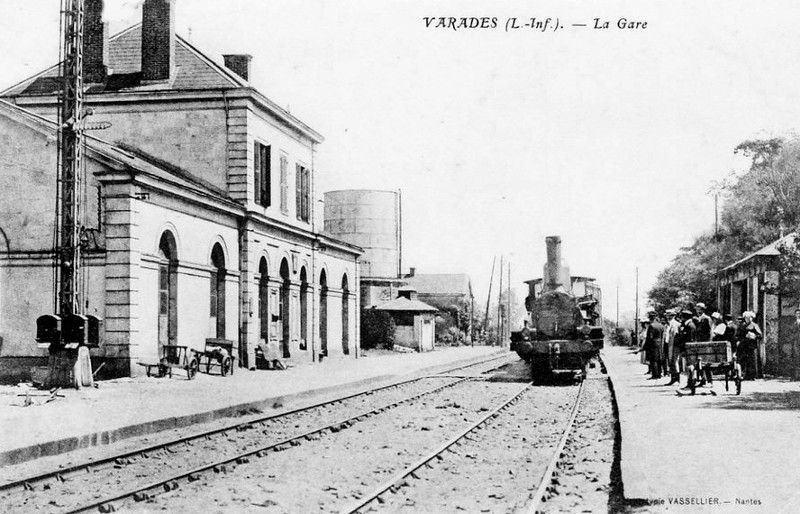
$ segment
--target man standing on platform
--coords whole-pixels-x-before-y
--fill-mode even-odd
[[[676,369],[673,374],[673,378],[670,384],[679,382],[681,368],[686,369],[686,345],[687,343],[696,341],[696,327],[692,319],[694,315],[690,310],[686,309],[681,312],[681,317],[682,321],[675,339],[676,365]]]
[[[651,309],[646,313],[650,322],[647,331],[645,341],[645,347],[648,358],[651,375],[651,379],[657,379],[661,378],[661,366],[662,356],[661,358],[662,343],[664,335],[664,328],[657,318],[655,310]]]
[[[671,376],[671,381],[666,385],[672,385],[679,381],[679,376],[678,353],[675,347],[676,340],[681,324],[676,318],[676,311],[673,309],[668,309],[666,313],[668,321],[665,328],[666,356],[669,372]]]
[[[711,318],[706,313],[706,305],[700,302],[696,304],[697,316],[698,320],[696,326],[696,341],[710,341],[712,338]]]

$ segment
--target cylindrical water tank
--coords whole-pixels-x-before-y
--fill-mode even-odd
[[[372,190],[338,190],[326,192],[324,196],[324,231],[336,238],[363,248],[364,252],[360,259],[361,270],[360,275],[365,278],[397,278],[400,272],[401,260],[401,224],[400,193],[396,191]]]

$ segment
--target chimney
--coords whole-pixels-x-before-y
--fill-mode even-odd
[[[546,291],[554,290],[563,285],[561,277],[562,273],[561,266],[561,240],[559,236],[551,236],[546,237],[547,255],[547,261],[545,265],[544,272],[543,289]]]
[[[249,81],[250,69],[250,65],[252,60],[252,56],[248,54],[230,54],[226,55],[223,55],[225,66],[246,81]]]
[[[103,83],[107,77],[109,57],[108,38],[108,23],[103,21],[104,0],[86,0],[84,14],[83,59],[83,77],[85,83]]]
[[[408,277],[414,277],[416,272],[416,268],[414,267],[410,267]]]
[[[142,71],[142,81],[168,81],[173,77],[175,65],[175,0],[145,0],[143,8],[141,53]]]

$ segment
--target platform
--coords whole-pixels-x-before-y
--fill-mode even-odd
[[[602,354],[612,381],[618,406],[621,431],[621,470],[625,499],[634,506],[633,512],[800,513],[800,383],[781,379],[767,379],[744,382],[741,396],[736,396],[733,383],[729,392],[725,391],[724,381],[715,381],[713,388],[702,387],[694,397],[674,386],[665,386],[669,379],[649,380],[637,354],[624,347],[607,347]],[[681,385],[687,384],[684,375]]]
[[[274,371],[237,369],[232,376],[199,374],[193,381],[181,376],[170,378],[141,377],[99,382],[99,387],[61,391],[64,396],[46,404],[41,397],[33,398],[39,405],[21,406],[26,398],[17,396],[28,388],[4,386],[0,390],[0,466],[110,443],[124,439],[254,411],[268,412],[297,407],[326,396],[440,371],[454,362],[468,363],[492,354],[506,354],[509,350],[496,347],[477,346],[473,347],[445,347],[433,352],[409,354],[385,352],[380,354],[367,352],[366,356],[356,359],[327,359],[323,362]]]

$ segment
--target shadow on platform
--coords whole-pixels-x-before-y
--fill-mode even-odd
[[[755,392],[748,395],[724,397],[720,397],[720,402],[710,405],[714,408],[727,409],[756,410],[800,410],[800,391],[786,391],[782,392]],[[743,393],[746,391],[747,381],[743,386]]]

